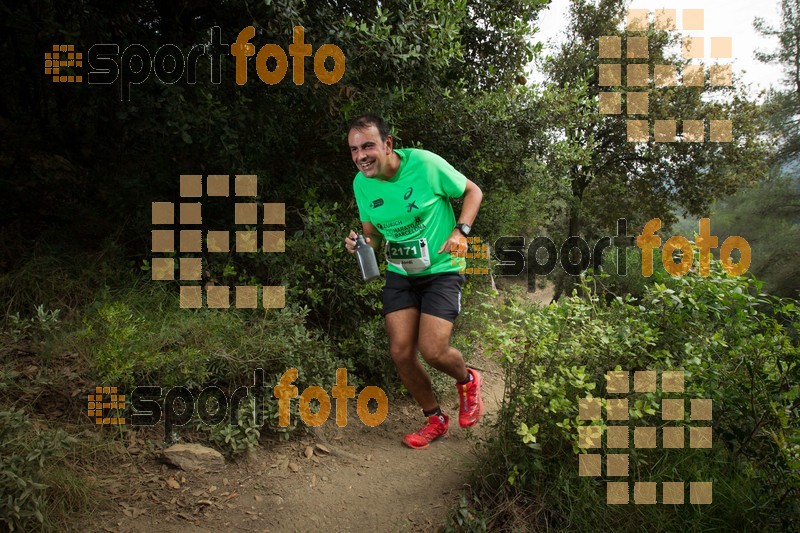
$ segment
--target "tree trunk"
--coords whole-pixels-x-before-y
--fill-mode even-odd
[[[575,277],[567,274],[559,264],[556,271],[554,294],[551,302],[557,301],[565,292],[569,297],[575,284]],[[570,214],[568,222],[568,236],[578,236],[580,227],[580,202],[578,199],[577,205],[570,209]]]

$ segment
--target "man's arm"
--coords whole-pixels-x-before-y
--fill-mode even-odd
[[[471,180],[467,179],[465,190],[463,197],[463,203],[460,215],[457,219],[457,223],[463,223],[471,226],[477,216],[483,196],[481,189]],[[454,228],[448,240],[443,244],[438,253],[442,253],[459,247],[463,247],[464,237],[459,230]]]
[[[483,196],[481,189],[473,182],[467,178],[465,192],[463,196],[463,204],[460,216],[458,217],[457,222],[466,224],[472,226],[475,219],[478,213]]]
[[[362,230],[366,240],[368,244],[373,247],[376,251],[380,251],[380,247],[383,236],[375,226],[370,222],[366,222],[362,221]]]

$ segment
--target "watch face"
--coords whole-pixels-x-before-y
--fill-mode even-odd
[[[471,231],[471,226],[463,223],[462,224],[458,224],[457,227],[465,236],[468,236]]]

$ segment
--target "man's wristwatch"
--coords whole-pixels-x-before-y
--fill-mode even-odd
[[[460,223],[456,224],[455,229],[457,229],[466,237],[468,237],[472,229],[470,225],[463,223]]]

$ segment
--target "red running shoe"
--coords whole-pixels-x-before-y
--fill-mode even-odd
[[[475,425],[481,417],[483,410],[483,406],[481,394],[482,377],[480,373],[468,367],[468,372],[472,374],[473,380],[465,385],[457,384],[460,402],[459,417],[459,423],[461,427],[469,427]]]
[[[403,443],[412,448],[417,449],[422,449],[427,448],[432,441],[440,437],[446,436],[448,432],[449,416],[442,414],[444,421],[443,423],[438,415],[433,415],[427,418],[426,422],[417,432],[406,435],[403,439]]]

